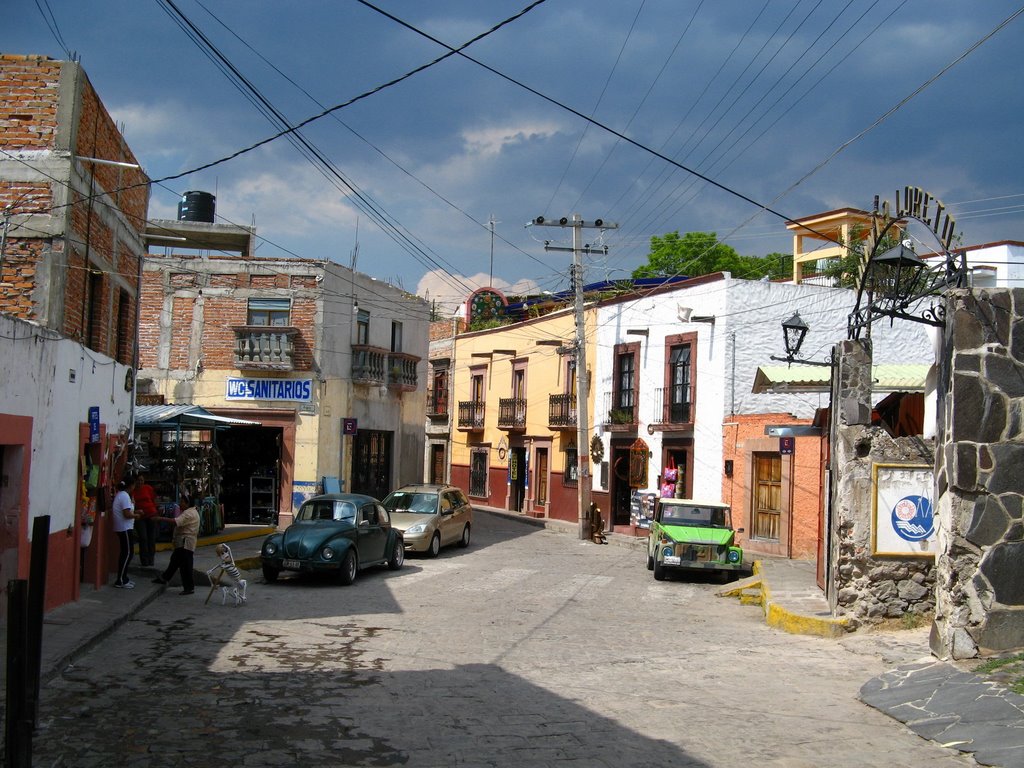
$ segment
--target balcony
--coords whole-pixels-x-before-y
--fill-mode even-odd
[[[518,431],[524,431],[526,426],[527,401],[525,399],[513,398],[500,398],[499,402],[498,425],[499,429]]]
[[[295,327],[275,326],[234,326],[233,330],[235,335],[235,365],[239,370],[272,371],[294,371],[294,345],[292,337],[298,334],[299,329]]]
[[[622,404],[620,393],[605,393],[602,426],[609,431],[635,432],[637,427],[637,410],[635,406]]]
[[[449,413],[449,396],[447,390],[441,389],[428,390],[427,397],[427,417],[432,420],[447,420]]]
[[[655,390],[654,409],[652,416],[652,424],[654,428],[666,431],[686,429],[693,429],[693,411],[691,402],[679,402],[679,387],[663,387]],[[689,396],[689,387],[682,394]],[[673,390],[677,396],[673,402]]]
[[[482,431],[484,428],[485,412],[485,401],[460,401],[458,405],[458,429],[465,431]]]
[[[396,387],[404,391],[413,391],[417,388],[418,380],[416,369],[420,358],[405,353],[392,352],[388,354],[388,386]]]
[[[352,352],[352,370],[351,374],[353,383],[384,385],[388,383],[388,368],[387,363],[390,352],[386,349],[364,345],[353,344],[351,348]]]
[[[549,395],[549,405],[548,424],[550,429],[575,429],[577,425],[577,408],[575,395],[567,394]]]

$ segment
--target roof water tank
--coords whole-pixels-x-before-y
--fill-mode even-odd
[[[178,204],[178,220],[213,223],[215,219],[215,196],[207,192],[199,191],[189,191],[184,194]]]

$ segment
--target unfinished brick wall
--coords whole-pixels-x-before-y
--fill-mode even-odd
[[[138,163],[79,64],[51,60],[45,57],[0,54],[0,147],[17,158],[0,157],[0,204],[10,207],[10,222],[0,273],[0,312],[41,323],[123,362],[132,362],[138,268],[148,203],[148,178],[141,170],[92,163],[88,158]],[[40,184],[35,166],[54,181]]]

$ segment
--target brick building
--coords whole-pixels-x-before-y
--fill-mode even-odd
[[[342,489],[381,497],[397,486],[422,480],[424,441],[428,307],[422,299],[326,260],[251,258],[251,230],[219,224],[184,221],[151,221],[147,235],[153,248],[143,270],[139,391],[166,403],[199,405],[216,415],[256,422],[227,428],[215,435],[222,476],[212,493],[220,499],[227,522],[289,522],[294,509],[321,488],[324,478],[337,478]],[[156,244],[170,236],[179,242],[172,253],[156,254]],[[190,255],[181,251],[215,249],[237,255]]]
[[[109,489],[123,471],[131,422],[138,285],[144,248],[142,234],[148,206],[148,180],[80,65],[41,56],[0,55],[0,203],[4,235],[0,247],[0,313],[4,328],[0,345],[7,377],[0,392],[0,455],[6,481],[0,500],[0,578],[27,577],[31,519],[43,515],[51,516],[46,608],[78,598],[83,512],[96,515],[95,535],[84,553],[83,581],[99,587],[113,570],[112,535],[105,508]],[[82,470],[93,464],[102,469],[98,488],[82,495]]]

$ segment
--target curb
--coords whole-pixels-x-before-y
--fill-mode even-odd
[[[829,638],[836,638],[844,636],[854,630],[848,618],[840,618],[807,616],[792,612],[773,600],[770,587],[763,575],[762,561],[756,559],[753,564],[753,575],[718,591],[718,595],[724,597],[736,597],[744,604],[761,604],[767,625],[793,634],[808,635]]]

